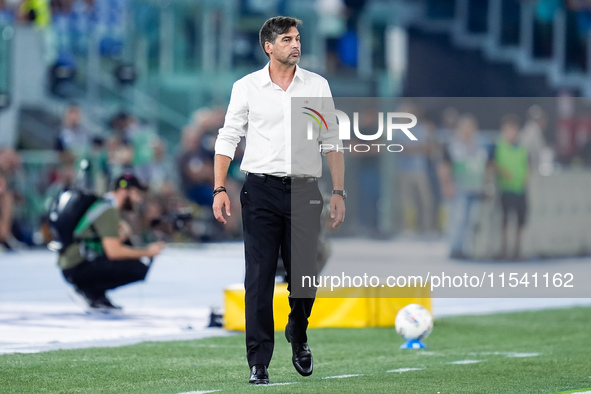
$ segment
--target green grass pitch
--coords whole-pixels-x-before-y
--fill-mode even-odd
[[[100,348],[0,356],[0,393],[169,393],[216,390],[226,393],[261,392],[292,393],[548,393],[591,390],[591,308],[578,308],[477,316],[449,317],[436,320],[433,334],[425,341],[429,348],[422,350],[399,350],[402,339],[391,328],[355,329],[309,329],[309,342],[315,358],[315,372],[309,379],[299,376],[291,364],[291,351],[281,332],[277,332],[274,357],[269,368],[271,383],[294,383],[267,387],[251,386],[247,383],[249,370],[245,360],[244,335],[178,342],[154,342],[115,348]],[[408,368],[419,369],[403,372],[391,372]]]

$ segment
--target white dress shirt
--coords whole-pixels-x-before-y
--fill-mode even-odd
[[[305,176],[320,177],[322,172],[322,164],[319,145],[322,141],[322,154],[343,146],[338,137],[338,128],[334,114],[330,117],[330,110],[334,111],[331,91],[325,78],[296,66],[294,78],[286,91],[271,81],[268,63],[264,68],[248,75],[234,83],[224,125],[219,131],[215,146],[215,153],[233,158],[237,146],[241,137],[245,137],[246,145],[241,167],[242,172],[267,174],[279,176]],[[323,114],[328,127],[319,128],[312,118],[302,113],[311,111],[300,108],[304,105],[315,109]],[[308,139],[307,128],[314,127],[313,140]],[[296,115],[292,121],[292,111]]]

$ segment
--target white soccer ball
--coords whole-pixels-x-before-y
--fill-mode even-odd
[[[431,333],[433,326],[433,319],[431,313],[424,307],[418,304],[409,304],[402,308],[398,313],[395,319],[395,328],[397,333],[403,337],[407,341],[423,339],[427,337]]]

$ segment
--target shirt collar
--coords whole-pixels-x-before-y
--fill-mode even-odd
[[[296,63],[296,69],[295,73],[294,78],[298,78],[301,82],[305,84],[306,82],[303,71]]]
[[[262,86],[273,83],[270,77],[269,70],[270,62],[268,62],[262,70],[261,69],[262,73],[260,81]],[[296,63],[296,68],[295,72],[294,79],[299,79],[302,83],[306,83],[303,70]]]

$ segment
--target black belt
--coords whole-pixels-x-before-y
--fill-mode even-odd
[[[283,177],[265,174],[254,173],[250,173],[247,175],[251,175],[266,180],[277,181],[283,184],[307,183],[317,182],[318,178],[314,177],[303,177],[283,176]]]

